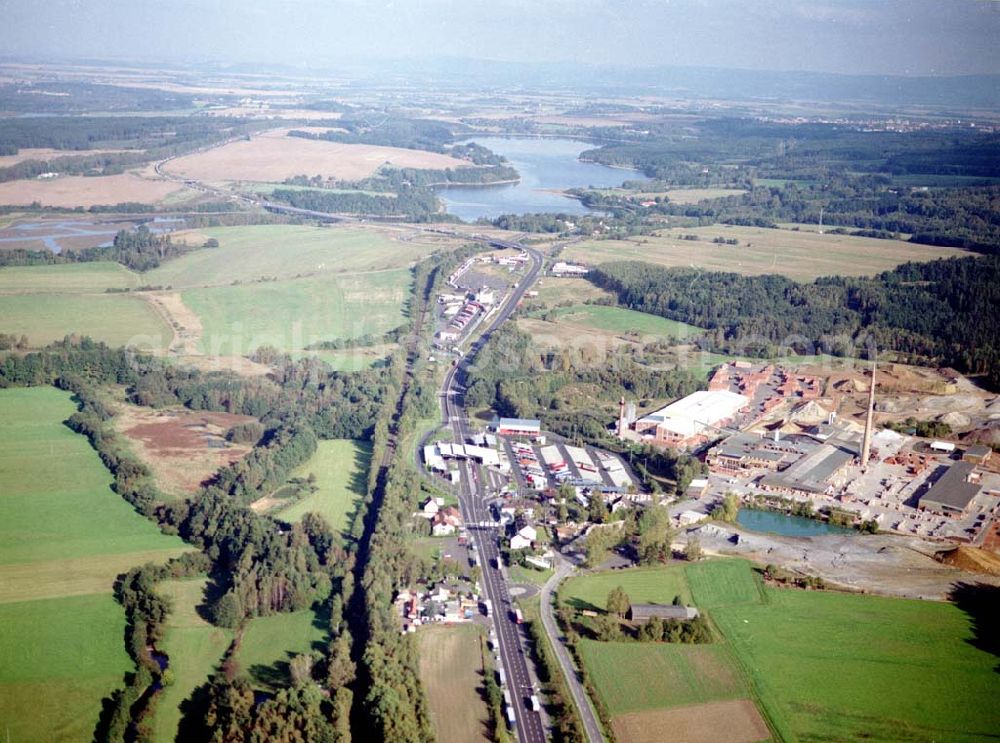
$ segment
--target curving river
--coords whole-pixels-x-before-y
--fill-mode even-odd
[[[520,183],[492,186],[451,186],[438,188],[437,192],[449,212],[468,222],[482,218],[493,219],[503,214],[517,214],[550,212],[581,215],[593,212],[574,199],[563,196],[552,191],[576,187],[604,187],[619,186],[624,181],[643,177],[641,172],[583,162],[578,159],[581,152],[595,148],[594,144],[579,140],[554,138],[481,137],[470,140],[506,157],[521,175]]]

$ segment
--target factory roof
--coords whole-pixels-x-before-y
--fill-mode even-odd
[[[667,430],[682,436],[692,436],[702,432],[706,428],[733,417],[741,409],[748,405],[750,401],[749,397],[728,391],[716,390],[702,390],[694,393],[640,419],[644,423],[652,423],[664,426]]]
[[[974,465],[969,462],[960,461],[950,466],[947,470],[919,500],[919,506],[940,506],[946,509],[964,511],[973,498],[978,494],[980,487],[978,483],[969,482],[968,478],[974,472]]]

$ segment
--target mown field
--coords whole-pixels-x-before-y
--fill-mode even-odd
[[[93,177],[81,176],[63,176],[49,180],[22,180],[0,183],[0,204],[27,206],[37,202],[44,206],[59,207],[88,207],[98,205],[115,205],[126,202],[137,202],[147,204],[154,204],[179,191],[194,193],[171,181],[145,178],[133,173]]]
[[[171,599],[172,609],[165,626],[165,633],[159,648],[169,657],[169,667],[173,675],[173,683],[164,687],[159,698],[152,724],[155,740],[161,743],[176,740],[182,714],[180,706],[189,698],[196,688],[207,682],[209,677],[218,667],[224,653],[232,641],[232,631],[213,626],[201,617],[196,609],[202,602],[207,579],[191,579],[166,581],[158,586],[159,592]]]
[[[341,276],[329,276],[287,281],[185,290],[181,295],[184,304],[198,316],[203,328],[199,346],[202,352],[212,355],[244,354],[260,346],[269,345],[283,351],[300,350],[313,343],[336,338],[352,338],[367,334],[380,335],[404,322],[404,307],[412,277],[406,268],[387,271]]]
[[[387,229],[352,227],[323,227],[303,225],[256,225],[252,226],[209,228],[176,233],[174,241],[198,245],[211,238],[218,240],[220,247],[193,251],[177,259],[169,261],[145,275],[143,283],[172,287],[176,289],[211,286],[225,286],[235,282],[255,281],[262,278],[285,279],[320,274],[374,271],[406,267],[441,246],[441,241],[431,237],[407,235],[407,240],[396,239],[397,235]]]
[[[745,698],[749,692],[723,645],[650,644],[625,642],[601,642],[583,639],[580,646],[586,667],[611,716],[666,707],[677,707],[719,700]]]
[[[764,587],[743,560],[711,560],[690,565],[588,576],[568,581],[560,596],[600,606],[614,584],[634,590],[633,601],[674,593],[678,583],[686,583],[695,604],[705,611],[722,635],[719,644],[695,647],[584,641],[582,648],[587,669],[612,716],[631,715],[621,730],[634,730],[633,740],[651,739],[636,732],[664,715],[643,718],[640,713],[733,698],[749,693],[778,737],[787,741],[972,741],[992,739],[1000,726],[1000,708],[994,703],[1000,688],[995,656],[975,646],[971,618],[955,605],[829,592],[812,592]],[[637,675],[648,681],[641,685],[633,684]],[[630,572],[640,576],[627,583]]]
[[[392,228],[326,227],[294,225],[261,225],[178,232],[173,239],[199,246],[209,239],[217,239],[220,247],[195,250],[141,275],[112,262],[0,268],[0,331],[26,335],[32,345],[44,345],[72,333],[87,335],[115,346],[131,343],[144,350],[166,351],[174,337],[172,323],[194,338],[181,339],[186,351],[236,356],[268,342],[284,351],[300,352],[311,342],[385,332],[402,323],[411,280],[408,267],[429,253],[454,246],[456,241]],[[377,362],[388,350],[315,352],[343,371],[358,370]],[[141,285],[169,287],[174,291],[154,294],[105,293],[109,290],[134,289]]]
[[[256,687],[267,690],[290,684],[289,661],[298,654],[308,654],[320,649],[327,640],[328,626],[319,612],[310,609],[294,612],[254,618],[247,626],[235,658],[240,667],[250,678]]]
[[[366,493],[368,473],[371,462],[371,446],[369,442],[349,440],[323,440],[318,443],[317,451],[310,460],[296,470],[293,476],[306,477],[310,474],[315,475],[317,491],[274,514],[277,518],[291,522],[298,522],[306,512],[320,513],[334,529],[346,532],[349,526],[349,518]]]
[[[642,336],[649,336],[646,340],[661,338],[681,339],[702,333],[701,329],[684,323],[616,306],[590,305],[577,305],[555,309],[559,324],[581,325],[589,328],[621,334],[636,333]]]
[[[671,604],[676,596],[680,596],[687,605],[691,603],[691,593],[682,569],[642,568],[633,570],[599,573],[567,579],[560,590],[560,599],[577,609],[604,610],[609,592],[618,586],[622,586],[633,602],[641,603]]]
[[[16,266],[4,267],[0,272],[0,294],[41,293],[97,293],[109,288],[117,289],[132,288],[138,285],[139,275],[118,263],[107,261],[33,266]]]
[[[838,275],[859,276],[876,274],[908,261],[924,261],[968,254],[959,249],[914,244],[896,240],[884,240],[802,231],[721,225],[665,231],[655,236],[644,236],[629,240],[591,240],[568,246],[562,254],[563,259],[592,265],[616,260],[637,260],[670,267],[699,267],[707,270],[735,272],[749,275],[779,273],[799,281],[809,281],[819,276]],[[738,245],[715,244],[711,241],[717,237],[738,240]],[[700,236],[698,242],[679,239],[682,233]]]
[[[427,695],[430,714],[437,740],[443,743],[470,743],[490,740],[487,726],[488,710],[479,692],[483,684],[481,646],[480,638],[482,631],[478,625],[467,624],[452,626],[429,626],[421,629],[417,635],[420,660],[420,677]]]
[[[131,664],[123,646],[125,615],[112,596],[113,579],[120,571],[148,561],[163,561],[188,549],[179,538],[162,535],[153,523],[143,518],[110,489],[111,477],[85,438],[70,431],[62,422],[77,409],[67,393],[49,387],[0,390],[0,627],[0,726],[12,740],[90,741],[101,707],[101,699],[119,685]]]
[[[126,294],[37,293],[0,294],[0,332],[25,334],[33,346],[45,345],[72,333],[86,335],[114,346],[130,345],[145,350],[155,351],[167,348],[173,336],[171,327],[140,298]],[[0,270],[0,278],[6,272]]]

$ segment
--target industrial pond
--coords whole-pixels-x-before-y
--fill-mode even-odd
[[[833,525],[823,521],[772,511],[741,508],[737,515],[737,524],[750,531],[793,537],[807,537],[833,535],[844,536],[858,533],[854,529]]]

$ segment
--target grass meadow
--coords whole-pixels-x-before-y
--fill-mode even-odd
[[[710,560],[688,565],[590,575],[567,581],[559,597],[582,608],[602,607],[608,591],[621,584],[635,601],[664,600],[685,583],[696,606],[704,610],[721,635],[717,644],[703,646],[582,642],[581,649],[588,672],[611,715],[697,704],[750,694],[778,739],[786,741],[982,741],[993,739],[1000,728],[1000,708],[995,703],[1000,687],[996,656],[975,646],[971,618],[955,605],[852,594],[773,588],[762,585],[747,562],[739,560]]]
[[[702,329],[677,321],[621,307],[600,305],[578,305],[554,310],[559,321],[574,325],[583,325],[587,327],[619,334],[636,333],[643,336],[666,337],[673,339],[689,337],[703,333]]]
[[[110,489],[111,477],[85,438],[69,430],[62,422],[77,409],[68,393],[48,387],[0,390],[0,628],[0,726],[12,740],[47,740],[90,741],[101,707],[101,699],[117,687],[132,664],[124,650],[124,613],[111,596],[114,577],[125,569],[149,561],[163,561],[188,549],[179,538],[165,536]]]
[[[201,617],[195,609],[202,603],[207,578],[164,581],[157,589],[172,601],[172,610],[166,623],[165,633],[159,647],[168,657],[174,681],[161,691],[152,725],[155,739],[164,743],[175,740],[182,715],[180,705],[189,698],[195,689],[205,683],[220,664],[224,653],[231,643],[233,635],[230,630],[213,626]]]
[[[441,245],[418,237],[411,240],[398,240],[388,231],[363,228],[322,227],[299,225],[257,225],[200,229],[193,233],[178,233],[174,240],[200,245],[205,239],[212,238],[219,240],[219,248],[198,250],[165,263],[145,276],[143,283],[173,287],[177,289],[208,286],[226,286],[236,282],[256,281],[264,277],[281,280],[310,275],[376,271],[405,268]]]
[[[202,352],[213,355],[244,354],[262,345],[270,345],[282,351],[299,350],[313,343],[334,338],[350,338],[368,334],[378,335],[400,325],[404,320],[404,305],[408,296],[411,279],[408,269],[397,269],[388,271],[344,276],[328,276],[286,281],[233,286],[190,289],[181,293],[183,301],[201,320],[203,331],[200,343]]]
[[[144,350],[159,350],[167,347],[173,336],[171,328],[141,298],[124,294],[85,294],[67,293],[0,294],[0,315],[3,332],[27,336],[33,346],[45,345],[73,333],[85,335],[113,346],[132,345]]]
[[[560,591],[560,599],[577,609],[604,610],[609,592],[618,586],[622,587],[633,602],[640,603],[672,604],[676,596],[680,596],[686,604],[691,604],[691,593],[684,575],[682,567],[672,568],[642,568],[630,570],[599,573],[567,579]]]
[[[745,698],[749,693],[738,670],[734,667],[726,649],[719,645],[650,644],[627,642],[602,642],[581,639],[580,650],[591,678],[612,717],[626,713],[697,704],[728,699]]]
[[[750,275],[778,273],[799,281],[810,281],[818,276],[841,275],[859,276],[876,274],[908,261],[927,261],[942,257],[968,255],[964,250],[921,245],[895,240],[886,240],[794,230],[721,225],[688,228],[625,240],[591,240],[568,246],[562,254],[563,259],[592,265],[619,260],[637,260],[669,267],[698,267],[706,270],[733,272]],[[738,240],[738,245],[715,244],[711,241],[716,237]],[[679,234],[699,235],[699,242],[680,239]]]
[[[247,625],[235,658],[242,669],[258,688],[270,690],[290,683],[289,662],[296,655],[310,653],[321,648],[327,642],[328,628],[320,615],[315,611],[309,609],[296,612],[278,614],[254,618]]]
[[[349,440],[323,440],[318,442],[317,450],[311,459],[296,470],[293,476],[304,477],[315,474],[317,491],[274,514],[277,518],[290,522],[298,522],[306,512],[319,512],[333,528],[346,533],[349,527],[349,518],[366,494],[368,473],[371,462],[371,446],[369,442]]]

